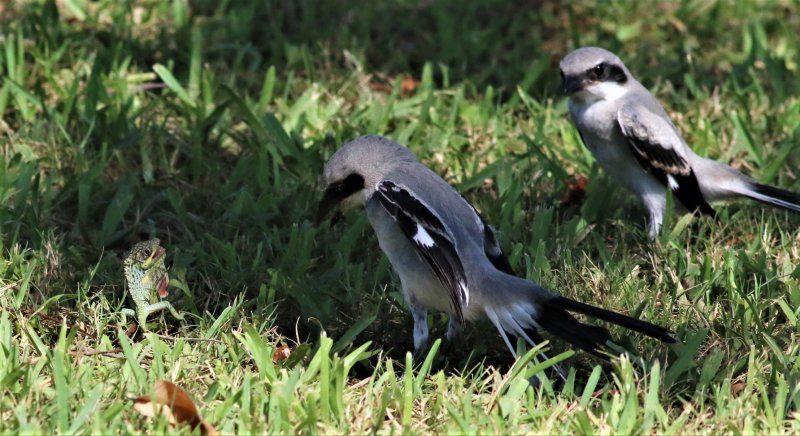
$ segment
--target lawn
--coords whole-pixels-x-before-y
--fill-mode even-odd
[[[187,0],[5,0],[0,9],[0,433],[152,433],[171,431],[167,418],[141,417],[130,398],[152,393],[156,381],[170,380],[190,394],[205,419],[223,433],[794,433],[799,431],[800,385],[800,217],[743,200],[718,206],[718,220],[670,216],[659,240],[647,241],[641,206],[598,168],[569,120],[556,64],[563,55],[579,46],[598,45],[614,51],[662,102],[694,151],[737,167],[760,181],[800,192],[800,41],[800,4],[795,1],[569,2],[478,0],[307,1]],[[398,283],[364,216],[355,210],[335,227],[312,225],[323,163],[342,143],[366,133],[384,134],[408,146],[427,164],[465,195],[495,227],[516,271],[566,296],[646,319],[672,329],[681,342],[671,347],[612,328],[623,354],[606,363],[554,341],[543,346],[570,372],[565,384],[551,378],[537,349],[514,361],[489,322],[469,326],[462,346],[410,366],[411,323]],[[158,236],[166,248],[171,285],[169,300],[186,316],[182,323],[165,314],[151,317],[148,332],[131,330],[118,312],[132,304],[125,292],[121,261],[132,244]],[[447,317],[433,312],[428,319],[435,337],[444,334]]]

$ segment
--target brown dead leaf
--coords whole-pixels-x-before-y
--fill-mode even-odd
[[[272,358],[273,363],[278,363],[285,360],[291,356],[292,351],[289,346],[285,345],[280,345],[275,351]]]
[[[369,89],[376,92],[387,93],[387,94],[392,92],[394,80],[391,80],[387,78],[382,78],[378,80],[386,80],[384,81],[369,80],[368,85]],[[400,91],[404,96],[413,94],[422,83],[410,76],[404,76],[400,83]],[[388,84],[387,81],[393,82]]]
[[[403,94],[411,94],[417,89],[421,82],[416,80],[409,76],[405,76],[401,82],[401,90]]]
[[[138,325],[134,323],[131,323],[128,327],[128,328],[125,334],[128,338],[132,338],[138,329]]]
[[[588,185],[588,179],[584,176],[580,176],[577,181],[573,181],[567,182],[567,191],[561,201],[562,206],[570,206],[578,204],[583,201],[586,195],[586,189]]]
[[[392,88],[389,84],[378,82],[370,81],[368,84],[369,89],[376,92],[390,93],[392,89]]]
[[[744,390],[746,386],[744,382],[736,382],[731,385],[731,393],[733,397],[738,397],[740,393]]]
[[[189,424],[192,429],[200,425],[202,434],[212,436],[220,435],[215,428],[201,418],[197,409],[189,396],[183,390],[173,383],[162,380],[157,382],[154,387],[154,397],[142,396],[133,399],[133,408],[144,417],[152,417],[162,414],[166,416],[171,425],[185,424]]]

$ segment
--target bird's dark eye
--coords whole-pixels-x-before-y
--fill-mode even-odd
[[[562,78],[563,81],[565,77],[563,70],[559,70],[561,78]]]
[[[596,77],[602,77],[605,71],[605,64],[602,63],[597,65],[593,68],[593,72]]]

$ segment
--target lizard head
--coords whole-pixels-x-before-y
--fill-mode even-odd
[[[161,262],[163,265],[164,256],[166,252],[164,248],[160,246],[160,240],[157,238],[140,242],[134,245],[124,261],[126,265],[137,266],[143,270],[147,270]]]

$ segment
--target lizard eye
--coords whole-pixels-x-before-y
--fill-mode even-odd
[[[152,253],[152,251],[148,248],[146,248],[143,253],[145,257],[150,257]]]

